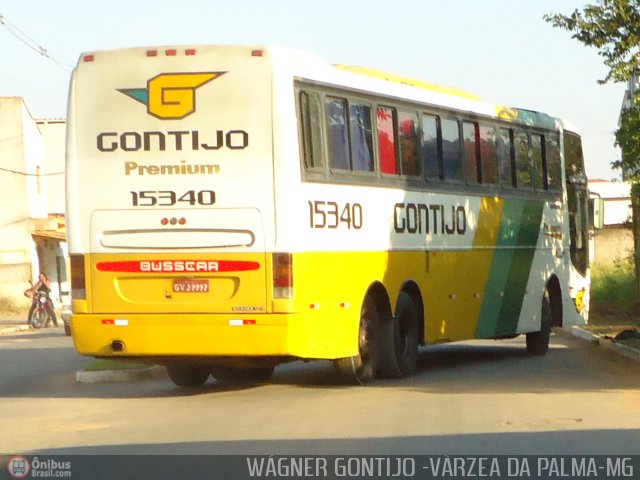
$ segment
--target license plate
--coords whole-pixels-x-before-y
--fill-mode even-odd
[[[209,279],[173,279],[173,291],[179,293],[205,293],[209,292]]]

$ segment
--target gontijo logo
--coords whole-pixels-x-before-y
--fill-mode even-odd
[[[228,72],[202,72],[198,73],[164,73],[147,80],[147,88],[138,88],[118,89],[118,91],[147,106],[147,112],[151,115],[161,119],[181,119],[193,113],[196,107],[195,96],[196,89]]]

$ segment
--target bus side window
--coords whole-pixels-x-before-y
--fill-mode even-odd
[[[325,101],[326,111],[326,120],[328,149],[331,168],[349,170],[351,169],[348,145],[347,110],[347,103],[345,99],[332,97],[327,97]]]
[[[353,170],[358,171],[373,171],[374,166],[373,159],[373,146],[372,131],[371,108],[369,105],[350,103],[350,145]]]
[[[532,185],[531,170],[531,165],[529,151],[529,141],[528,134],[524,131],[518,130],[514,133],[515,147],[515,160],[517,176],[516,186],[520,189],[531,190]]]
[[[464,170],[467,184],[476,184],[480,183],[480,170],[478,167],[480,159],[480,148],[478,124],[474,122],[463,122],[463,134],[464,156]]]
[[[426,114],[422,114],[422,154],[425,164],[424,166],[426,175],[428,179],[441,179],[442,175],[440,145],[438,141],[439,121],[439,117]]]
[[[419,127],[417,113],[399,111],[398,113],[399,141],[401,164],[401,174],[411,176],[417,176],[421,175],[420,145],[419,140]]]
[[[499,128],[498,147],[498,152],[500,167],[500,178],[502,186],[508,188],[515,188],[515,171],[514,166],[515,158],[515,153],[513,141],[513,130],[505,128]]]
[[[380,157],[380,166],[382,174],[398,174],[397,155],[396,145],[397,145],[395,133],[397,121],[397,114],[394,108],[378,106],[377,109],[377,124],[378,142]]]
[[[546,142],[547,164],[548,185],[550,190],[560,190],[562,186],[561,173],[561,165],[560,156],[559,139],[558,135],[554,133],[545,137]]]
[[[460,143],[460,134],[458,120],[443,118],[441,122],[442,148],[443,156],[443,177],[445,181],[463,181],[463,176]]]
[[[300,92],[301,134],[305,168],[309,170],[322,169],[324,164],[321,134],[321,116],[320,99],[318,93]]]
[[[497,158],[495,129],[492,127],[484,125],[480,125],[479,128],[480,152],[480,177],[483,184],[492,185],[497,184],[498,180]]]
[[[545,144],[544,135],[533,133],[531,136],[531,145],[533,169],[533,186],[536,191],[541,191],[548,190],[546,157],[545,152]]]

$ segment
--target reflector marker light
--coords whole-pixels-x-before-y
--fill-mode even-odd
[[[128,320],[126,319],[102,319],[101,322],[104,325],[127,326],[128,324]]]
[[[157,50],[147,50],[146,52],[146,56],[149,57],[157,57],[158,53]]]
[[[230,319],[229,321],[229,325],[232,326],[255,325],[256,324],[256,320],[250,319]]]
[[[177,54],[177,50],[175,49],[169,49],[165,51],[165,55],[168,56],[176,56]]]
[[[185,55],[190,56],[192,56],[196,54],[196,49],[186,49],[185,51]]]
[[[94,56],[93,54],[90,54],[83,56],[83,61],[86,62],[93,62],[94,60]]]
[[[252,50],[251,55],[254,57],[262,57],[264,52],[262,51],[264,50],[255,49],[257,50]]]
[[[320,309],[321,304],[310,304],[309,308],[313,310],[317,310]]]

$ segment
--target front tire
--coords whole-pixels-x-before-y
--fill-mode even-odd
[[[42,328],[46,323],[49,317],[49,313],[45,310],[40,308],[35,308],[31,313],[29,319],[32,326],[36,329]]]
[[[371,296],[367,295],[364,300],[361,311],[358,336],[358,355],[335,360],[334,364],[341,376],[351,383],[360,384],[364,384],[372,381],[375,377],[377,372],[380,359],[380,325],[379,314],[375,302]]]
[[[167,365],[167,371],[170,378],[176,386],[189,388],[200,387],[205,383],[209,376],[210,372],[209,366],[173,364],[175,365]]]
[[[537,332],[530,332],[526,334],[526,343],[527,351],[530,355],[541,356],[546,354],[549,348],[552,316],[549,298],[547,292],[545,292],[542,302],[541,309],[541,330]]]

